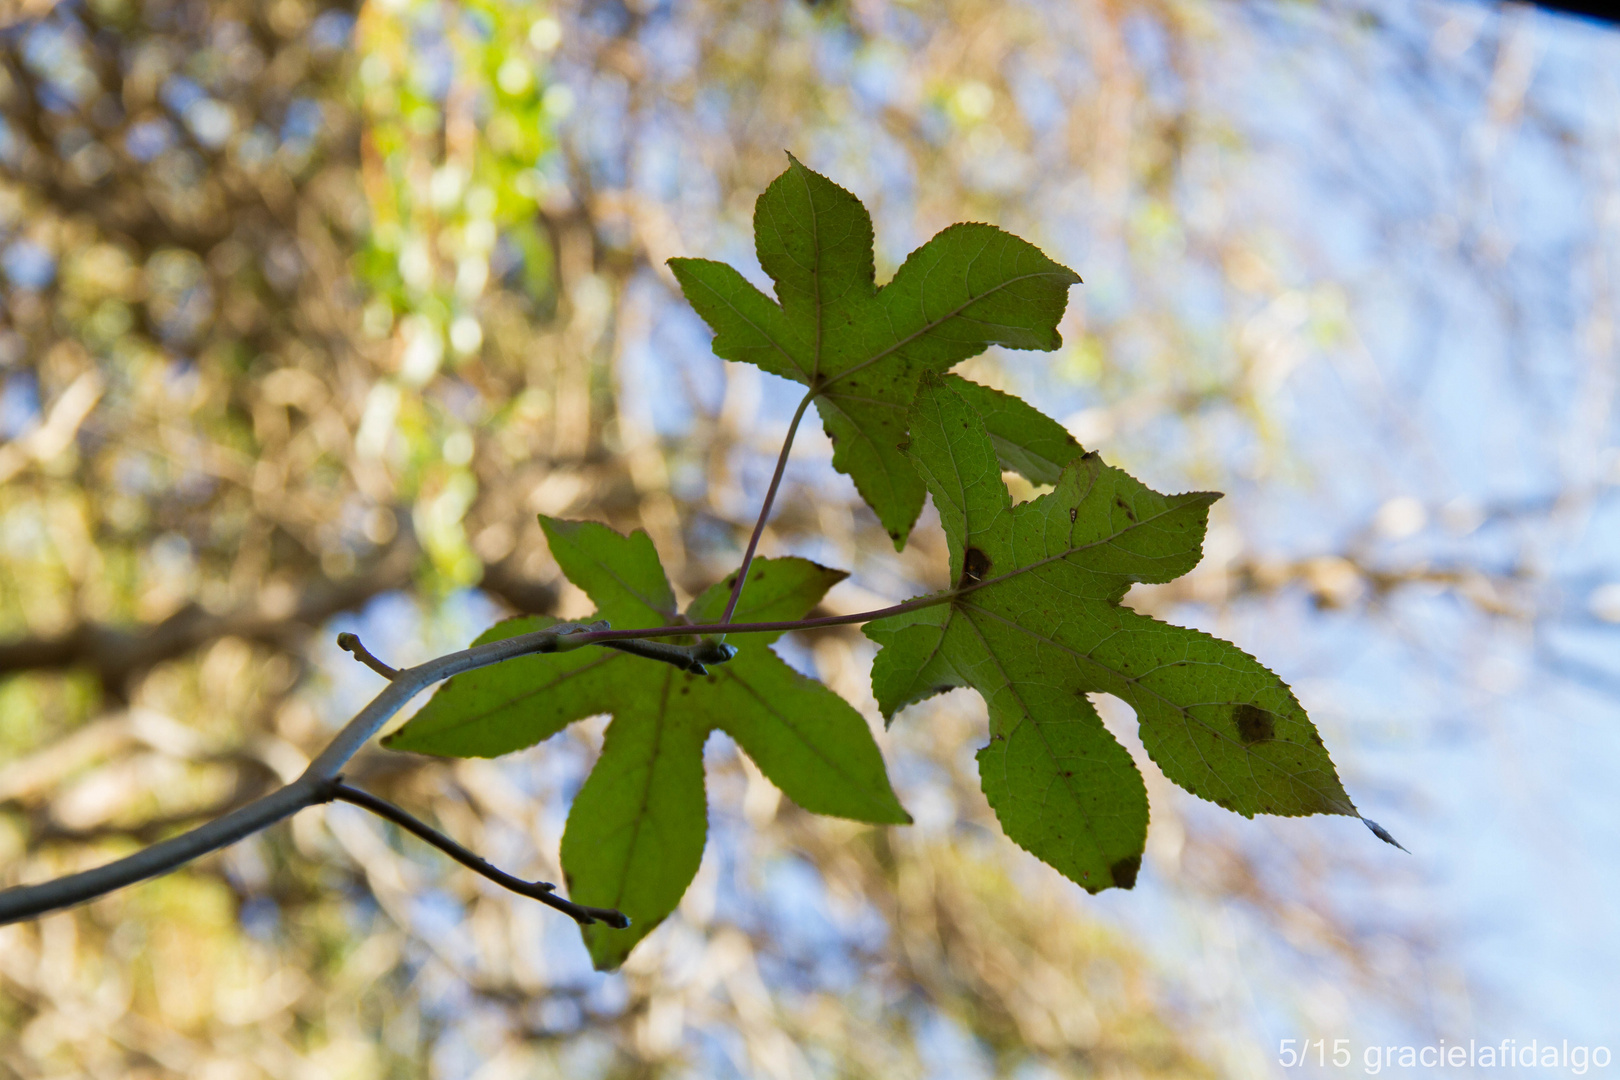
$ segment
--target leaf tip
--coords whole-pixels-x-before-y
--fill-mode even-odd
[[[1370,819],[1362,817],[1363,822],[1374,835],[1385,842],[1411,855],[1410,851],[1401,844],[1383,827]]]

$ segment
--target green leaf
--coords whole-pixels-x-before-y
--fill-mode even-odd
[[[834,466],[850,476],[899,549],[922,507],[924,488],[903,450],[907,417],[920,375],[943,371],[993,345],[1051,351],[1062,344],[1056,326],[1066,306],[1068,289],[1081,278],[1021,239],[986,224],[953,224],[911,254],[886,286],[875,286],[871,218],[855,196],[790,157],[790,167],[759,197],[755,212],[756,247],[761,266],[776,284],[773,302],[727,264],[695,259],[669,260],[688,300],[715,332],[714,350],[721,358],[747,362],[810,387],[834,451]],[[1032,482],[1050,483],[1050,428],[1044,428],[1039,449],[1032,449],[1008,426],[998,430],[1009,440],[1008,467],[1036,469]]]
[[[875,823],[906,823],[865,719],[831,690],[794,671],[768,647],[776,635],[736,635],[737,656],[701,677],[643,658],[591,646],[569,652],[528,656],[457,676],[385,743],[395,749],[454,756],[492,756],[534,745],[579,718],[611,713],[601,757],[570,810],[561,855],[571,897],[584,904],[618,908],[633,920],[627,931],[600,925],[582,928],[596,966],[611,969],[673,910],[699,866],[705,835],[702,746],[713,729],[728,733],[787,796],[807,810]],[[641,531],[626,537],[600,525],[541,519],[559,566],[600,605],[597,614],[620,626],[676,625],[673,597],[650,541]],[[735,616],[740,621],[779,621],[802,618],[844,574],[799,558],[755,559]],[[691,624],[718,618],[729,594],[730,580],[714,586],[691,603],[685,617]],[[543,628],[554,620],[533,617],[506,621],[485,634],[480,642]]]
[[[1144,746],[1166,776],[1194,793],[1242,814],[1356,813],[1314,728],[1288,687],[1251,657],[1224,641],[1137,614],[1118,603],[1133,582],[1169,582],[1197,565],[1212,493],[1160,496],[1091,452],[1067,464],[1052,493],[1014,507],[1000,479],[995,448],[977,410],[951,383],[925,376],[910,418],[910,452],[940,511],[953,564],[950,602],[869,624],[865,632],[882,646],[873,669],[873,690],[885,716],[941,690],[972,686],[990,706],[990,743],[978,755],[984,789],[1008,836],[1089,890],[1134,884],[1149,816],[1145,788],[1126,751],[1105,731],[1086,694],[1115,694],[1135,709]]]
[[[381,741],[389,749],[454,757],[494,757],[520,750],[550,737],[578,718],[604,713],[617,698],[618,684],[625,669],[623,654],[594,648],[560,653],[527,655],[453,677],[403,726]],[[528,616],[505,620],[479,636],[473,646],[543,629],[557,622],[548,616]]]
[[[601,523],[567,521],[541,516],[540,520],[553,556],[569,580],[584,591],[597,606],[597,617],[609,619],[615,628],[630,629],[667,625],[677,609],[675,598],[648,533],[640,529],[624,538]]]
[[[691,678],[666,665],[664,671],[620,672],[620,677],[640,684],[640,691],[618,707],[606,734],[602,754],[571,807],[560,851],[570,897],[581,904],[619,909],[632,918],[631,927],[620,931],[601,923],[580,928],[595,965],[603,970],[619,966],[635,944],[672,912],[698,870],[707,832],[702,750],[709,729],[688,711],[668,707],[677,681]]]
[[[1065,465],[1085,451],[1063,426],[1019,398],[955,376],[948,376],[946,382],[980,417],[988,432],[998,460],[1003,469],[1016,472],[1036,484],[1056,484]]]

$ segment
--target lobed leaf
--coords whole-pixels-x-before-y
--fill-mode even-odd
[[[901,446],[918,379],[927,372],[941,372],[997,343],[1010,348],[1052,350],[1062,343],[1056,328],[1066,306],[1068,289],[1081,279],[1025,241],[986,224],[953,224],[912,253],[885,287],[875,286],[871,218],[854,195],[790,157],[790,166],[755,203],[755,237],[760,264],[775,284],[776,301],[767,297],[729,266],[706,260],[673,258],[669,263],[690,303],[715,331],[714,352],[725,359],[748,362],[809,387],[834,450],[834,467],[847,474],[900,548],[922,507],[925,489]],[[1029,417],[1004,395],[978,387],[993,408],[1009,464],[1037,483],[1051,483],[1056,470],[1050,457],[1061,441],[1047,420],[1026,443],[1017,422]]]
[[[587,715],[612,714],[601,756],[570,810],[561,856],[571,897],[584,904],[618,908],[633,920],[626,931],[596,924],[582,930],[596,966],[611,969],[674,909],[699,866],[706,833],[701,748],[714,729],[728,733],[782,792],[807,810],[876,823],[908,822],[889,784],[882,760],[865,720],[834,692],[793,670],[769,648],[772,635],[738,635],[736,657],[701,676],[620,652],[597,648],[529,656],[454,677],[386,743],[390,748],[456,756],[492,756],[535,744]],[[672,593],[646,533],[623,536],[602,525],[541,519],[559,566],[600,605],[597,614],[620,626],[679,625]],[[738,620],[777,621],[801,618],[845,575],[802,559],[756,559],[738,604]],[[686,622],[714,620],[723,609],[731,586],[728,579],[695,598],[684,617]],[[490,640],[542,628],[554,620],[533,617],[502,622],[479,639]]]
[[[950,603],[871,623],[865,632],[883,647],[873,667],[873,691],[886,716],[933,693],[963,685],[980,691],[990,709],[990,744],[979,752],[981,783],[1008,836],[1088,889],[1133,885],[1145,837],[1147,795],[1128,753],[1105,731],[1086,695],[1102,691],[1120,697],[1135,709],[1144,745],[1166,776],[1194,793],[1243,814],[1356,813],[1311,722],[1285,684],[1251,657],[1224,641],[1137,614],[1118,603],[1133,582],[1168,582],[1197,565],[1212,493],[1160,496],[1091,452],[1068,463],[1051,493],[1015,507],[1000,480],[994,443],[976,409],[948,381],[924,377],[910,419],[910,452],[940,511],[954,565]]]

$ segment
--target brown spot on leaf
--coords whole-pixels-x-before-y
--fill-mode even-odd
[[[1116,498],[1115,503],[1125,514],[1129,521],[1136,522],[1137,518],[1132,508],[1121,498]]]
[[[1275,718],[1273,714],[1252,704],[1243,704],[1234,708],[1233,714],[1240,739],[1246,746],[1275,738]]]
[[[963,564],[962,583],[976,583],[982,581],[991,568],[992,564],[990,559],[982,550],[975,547],[969,547],[966,552]]]
[[[1141,855],[1132,855],[1115,862],[1110,868],[1110,872],[1116,885],[1124,889],[1132,889],[1136,882],[1141,863]]]

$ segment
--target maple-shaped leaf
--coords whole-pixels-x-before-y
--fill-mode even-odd
[[[755,203],[756,255],[775,285],[774,302],[728,264],[700,259],[672,259],[669,263],[688,300],[715,332],[714,352],[722,358],[750,363],[809,387],[834,450],[833,466],[849,475],[899,549],[921,510],[925,488],[900,446],[918,379],[926,372],[941,372],[993,345],[1051,351],[1062,344],[1056,327],[1065,309],[1068,289],[1081,278],[1027,242],[987,224],[953,224],[910,254],[888,285],[875,286],[872,219],[854,195],[790,157],[790,166]],[[1012,451],[1002,464],[1021,472],[1032,465],[1024,436],[1048,440],[1057,425],[1049,420],[1032,432],[1017,423],[1016,399],[979,387],[1004,423],[996,431],[999,446]],[[1035,484],[1052,480],[1026,473]]]
[[[1133,582],[1169,582],[1197,565],[1213,493],[1161,496],[1090,452],[1066,465],[1053,492],[1014,507],[1003,482],[991,438],[973,407],[943,379],[924,377],[910,419],[910,452],[937,505],[954,563],[950,602],[868,624],[865,632],[882,646],[871,673],[875,696],[887,718],[907,704],[955,687],[972,687],[986,699],[991,741],[978,754],[983,788],[1008,837],[1089,890],[1134,885],[1149,821],[1145,786],[1127,751],[1106,730],[1086,695],[1099,692],[1117,696],[1135,709],[1143,745],[1167,777],[1194,793],[1244,815],[1357,814],[1312,723],[1285,683],[1231,643],[1138,614],[1119,602]]]
[[[728,733],[781,791],[806,810],[873,823],[907,823],[865,720],[836,693],[790,668],[768,647],[778,634],[734,635],[737,655],[702,675],[601,647],[527,656],[454,677],[386,743],[390,748],[451,756],[495,756],[533,745],[581,718],[612,714],[600,758],[571,807],[560,852],[571,899],[582,904],[619,909],[633,920],[627,930],[599,924],[581,928],[596,966],[612,969],[673,910],[698,869],[707,831],[702,746],[714,729]],[[730,594],[730,581],[718,583],[693,601],[683,619],[651,541],[642,530],[625,537],[603,525],[541,518],[553,555],[569,579],[584,590],[616,630],[717,621]],[[799,558],[755,559],[734,617],[740,622],[801,619],[844,574]],[[476,644],[542,629],[556,620],[527,616],[502,622],[481,636]]]

